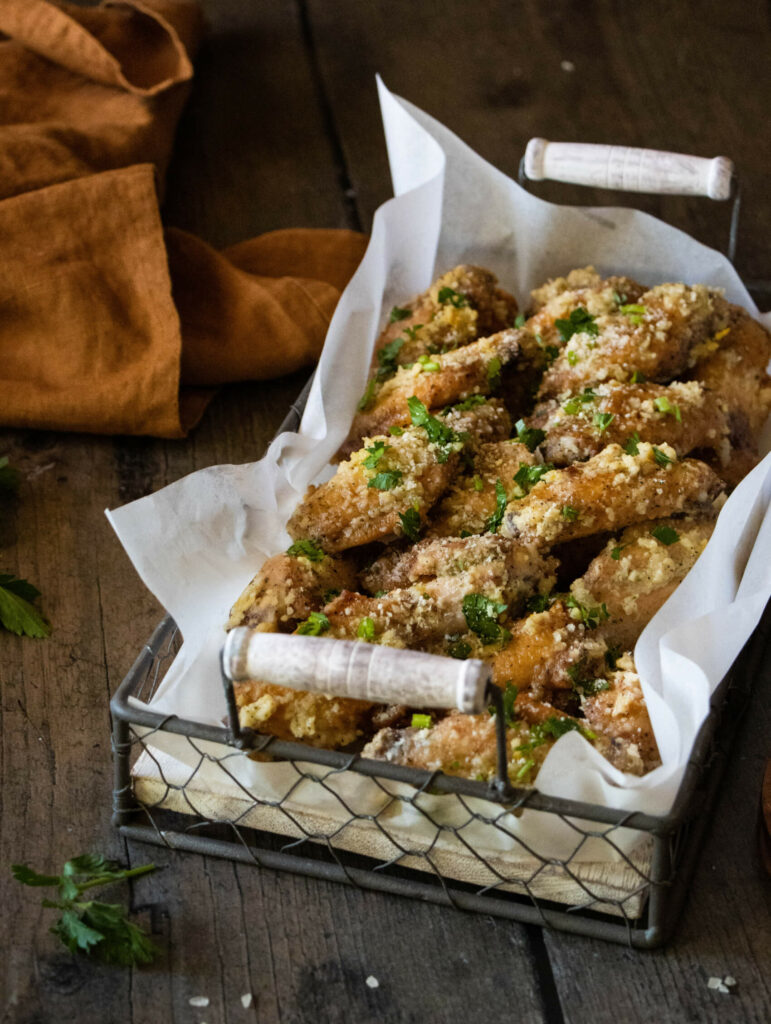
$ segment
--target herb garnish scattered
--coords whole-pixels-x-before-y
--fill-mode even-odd
[[[384,442],[377,441],[372,447],[365,449],[367,456],[363,461],[363,466],[368,469],[375,469],[385,454],[391,448]]]
[[[34,605],[35,600],[40,596],[40,592],[25,579],[20,579],[10,574],[0,573],[0,624],[7,630],[19,636],[23,635],[34,638],[44,638],[50,635],[51,626]]]
[[[413,713],[411,721],[412,728],[419,729],[429,729],[432,725],[432,720],[430,714],[425,714]]]
[[[578,415],[582,410],[584,405],[589,404],[594,402],[597,396],[591,387],[586,387],[582,393],[571,397],[568,401],[563,404],[563,411],[569,415]]]
[[[586,333],[593,336],[597,336],[599,331],[594,318],[585,308],[579,307],[572,311],[567,319],[555,319],[555,325],[564,343],[568,342],[575,334]]]
[[[487,365],[487,377],[490,388],[494,390],[500,386],[501,382],[501,360],[496,356],[491,359]]]
[[[625,452],[630,455],[635,456],[639,455],[639,443],[640,441],[639,434],[635,431],[627,440],[623,446]]]
[[[549,610],[555,599],[552,595],[543,595],[539,594],[529,598],[526,603],[526,610],[531,613],[540,613]]]
[[[628,543],[622,545],[616,546],[612,549],[610,554],[612,559],[618,561],[621,553],[626,547],[631,545]]]
[[[297,627],[296,632],[299,635],[318,636],[327,631],[330,627],[330,622],[328,618],[324,613],[318,612],[311,612],[308,618]]]
[[[481,477],[475,475],[472,481],[475,492],[482,492],[484,489],[484,483]]]
[[[405,327],[403,332],[407,337],[408,339],[413,341],[416,340],[418,332],[423,328],[424,324],[418,324],[406,327]]]
[[[659,396],[654,400],[654,404],[657,410],[663,414],[669,414],[674,416],[677,422],[682,422],[681,412],[679,406],[670,402],[667,396]]]
[[[615,671],[617,666],[617,662],[623,653],[621,645],[609,644],[604,655],[604,660],[611,671]]]
[[[413,312],[409,309],[396,306],[391,309],[389,319],[389,323],[395,323],[410,317]]]
[[[410,506],[404,513],[399,513],[399,517],[401,524],[403,533],[410,541],[415,542],[419,539],[421,524],[420,516],[418,511],[414,506]]]
[[[471,652],[471,645],[466,641],[460,638],[460,634],[456,634],[447,637],[448,642],[447,653],[450,657],[460,660],[466,660],[469,656]]]
[[[79,898],[88,889],[134,878],[155,870],[155,864],[148,864],[132,869],[121,869],[117,863],[91,853],[68,860],[64,865],[62,875],[56,876],[39,874],[26,865],[12,864],[12,872],[16,880],[27,886],[58,888],[59,900],[42,899],[42,906],[61,911],[61,916],[51,929],[72,953],[79,952],[96,956],[106,963],[130,966],[151,962],[159,950],[145,932],[127,919],[124,906]]]
[[[395,374],[397,367],[397,357],[406,340],[404,337],[397,337],[380,349],[377,354],[379,366],[377,373],[377,379],[382,382]]]
[[[607,413],[597,412],[594,417],[593,423],[598,429],[600,433],[603,433],[614,419],[614,413]]]
[[[373,619],[367,616],[361,620],[357,629],[357,637],[371,642],[375,637],[375,625]]]
[[[503,519],[507,505],[507,497],[505,488],[501,480],[497,478],[495,487],[496,499],[496,506],[495,510],[488,518],[486,522],[486,530],[491,533],[497,533]]]
[[[377,383],[375,378],[372,378],[367,385],[364,393],[358,403],[357,406],[358,411],[365,411],[373,404]]]
[[[422,371],[427,372],[437,372],[441,370],[441,365],[429,356],[424,354],[419,356],[416,363],[420,366]]]
[[[448,426],[429,413],[425,405],[414,395],[407,399],[407,403],[413,425],[423,427],[426,431],[429,441],[438,446],[437,461],[441,463],[446,463],[452,453],[457,450],[462,442],[462,438]]]
[[[462,609],[467,624],[470,630],[480,637],[484,644],[491,644],[502,638],[506,632],[499,624],[497,620],[499,615],[507,609],[508,605],[497,602],[480,593],[473,593],[465,596],[462,603]]]
[[[18,488],[20,482],[21,476],[18,470],[9,465],[9,460],[6,455],[0,458],[0,489],[9,492],[15,492]]]
[[[299,557],[304,557],[313,562],[319,562],[326,557],[324,550],[317,544],[311,540],[307,539],[301,539],[296,541],[287,549],[286,553],[292,556]]]
[[[481,405],[487,403],[487,396],[478,394],[472,394],[460,402],[452,406],[448,406],[442,410],[442,415],[446,416],[452,411],[468,411]]]
[[[524,327],[526,322],[526,318],[524,314],[520,313],[515,318],[514,323],[514,327],[520,329]]]
[[[664,467],[673,463],[673,460],[664,452],[659,448],[654,445],[652,450],[653,450],[654,459],[659,466]]]
[[[521,498],[528,494],[531,488],[540,481],[545,474],[554,469],[553,464],[545,463],[538,465],[529,466],[524,463],[520,463],[520,468],[514,476],[514,481],[518,486],[521,492],[517,497]]]
[[[579,357],[576,351],[572,350],[567,350],[567,358],[568,364],[572,367],[576,365],[579,361]]]
[[[679,535],[675,529],[665,525],[661,525],[652,529],[650,532],[652,536],[666,546],[670,546],[680,540]]]
[[[443,305],[449,304],[457,308],[469,307],[469,302],[466,296],[449,287],[445,286],[440,289],[438,293],[438,302]]]
[[[385,470],[378,473],[368,481],[367,486],[382,491],[391,490],[397,487],[402,481],[403,475],[402,470]]]
[[[558,347],[554,345],[545,345],[542,337],[539,333],[534,335],[537,345],[543,350],[547,367],[556,359],[560,351]]]
[[[630,383],[634,384],[639,383],[643,383],[647,381],[647,376],[642,372],[638,370],[634,370],[630,378]]]
[[[594,677],[588,670],[585,660],[583,659],[567,668],[567,673],[570,678],[574,690],[581,695],[586,696],[593,696],[600,692],[610,689],[610,683],[607,679]]]
[[[571,614],[572,618],[578,619],[589,629],[596,628],[601,622],[606,621],[609,617],[609,613],[604,602],[599,606],[590,606],[581,604],[571,593],[565,600],[566,607],[577,612],[575,616]]]
[[[518,441],[526,446],[532,453],[538,445],[543,441],[546,436],[546,432],[540,429],[528,427],[522,418],[516,422],[515,427]]]
[[[579,509],[576,508],[570,505],[564,505],[561,509],[561,514],[564,519],[570,522],[576,521],[580,514]]]
[[[619,306],[619,311],[626,316],[627,316],[633,325],[638,326],[642,323],[643,315],[646,310],[646,306],[639,304],[627,304]]]
[[[395,436],[403,436],[404,430],[401,426],[395,425],[391,425],[388,429],[390,435]]]

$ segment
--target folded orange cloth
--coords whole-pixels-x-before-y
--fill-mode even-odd
[[[339,294],[363,254],[366,239],[356,232],[300,230],[273,232],[220,253],[186,232],[162,228],[157,202],[171,149],[173,132],[189,88],[201,24],[198,6],[185,0],[127,0],[90,9],[35,0],[0,0],[0,87],[0,232],[5,260],[0,282],[0,417],[1,425],[179,437],[201,416],[213,386],[232,380],[269,378],[310,365],[317,358]]]

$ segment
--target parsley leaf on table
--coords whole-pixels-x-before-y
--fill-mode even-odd
[[[0,624],[7,630],[15,634],[36,638],[45,638],[51,633],[51,626],[34,605],[34,601],[40,596],[40,591],[27,581],[5,573],[0,573]]]

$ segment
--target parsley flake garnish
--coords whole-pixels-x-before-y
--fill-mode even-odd
[[[611,671],[616,671],[617,663],[623,652],[621,645],[609,644],[604,655],[604,660]]]
[[[619,306],[619,311],[630,319],[629,320],[636,326],[639,326],[643,320],[643,315],[646,311],[646,306],[639,304],[627,304]]]
[[[593,423],[598,429],[600,433],[603,433],[614,419],[614,413],[607,413],[597,412],[594,417]]]
[[[378,383],[374,377],[367,384],[365,391],[357,405],[357,409],[362,412],[367,410],[374,402],[375,391]]]
[[[541,613],[548,610],[556,599],[550,595],[537,594],[529,598],[526,603],[526,610],[531,613]]]
[[[545,345],[542,336],[539,334],[534,334],[535,340],[538,346],[543,350],[547,367],[556,359],[560,351],[558,347],[554,345]]]
[[[399,517],[401,524],[403,533],[410,541],[415,542],[419,539],[421,524],[421,520],[418,510],[411,506],[403,513],[399,513]]]
[[[496,356],[491,359],[487,365],[487,377],[490,388],[494,390],[500,386],[501,382],[501,360]]]
[[[377,356],[379,367],[377,371],[377,380],[383,381],[393,376],[397,368],[397,361],[398,355],[406,340],[404,337],[397,337],[385,345],[378,351]]]
[[[390,435],[395,436],[403,436],[404,430],[401,426],[393,425],[388,428]]]
[[[540,481],[545,474],[554,469],[553,464],[547,463],[530,466],[524,463],[520,463],[520,467],[513,479],[522,493],[518,497],[523,497],[528,494],[531,488]]]
[[[571,617],[579,620],[585,625],[587,629],[593,629],[598,627],[600,623],[609,619],[609,613],[604,602],[599,606],[590,606],[581,604],[571,593],[565,600],[565,606],[569,609],[571,609]],[[573,610],[578,614],[572,615]]]
[[[367,486],[378,490],[385,491],[394,489],[402,482],[403,474],[401,470],[385,470],[378,473],[368,481]]]
[[[538,445],[543,441],[546,436],[546,432],[540,429],[528,427],[522,418],[516,422],[515,427],[518,441],[526,446],[532,453]]]
[[[396,306],[391,309],[389,319],[389,323],[393,323],[398,322],[410,317],[412,314],[412,310],[405,308]]]
[[[597,396],[591,387],[586,387],[582,393],[571,397],[562,407],[564,412],[569,415],[576,415],[580,413],[585,405],[594,402]]]
[[[673,460],[664,452],[661,449],[654,445],[652,450],[656,463],[663,468],[669,465],[673,464]]]
[[[567,342],[576,334],[585,333],[595,337],[600,333],[594,318],[585,308],[579,307],[572,311],[567,319],[555,319],[555,325],[563,341]]]
[[[484,483],[481,477],[475,476],[473,479],[473,487],[476,492],[482,492],[484,489]]]
[[[35,600],[40,596],[40,591],[26,580],[18,578],[10,574],[0,573],[0,624],[7,630],[17,635],[22,635],[33,638],[48,638],[52,627],[34,605]]]
[[[421,324],[417,324],[404,328],[404,334],[412,341],[416,340],[418,332],[425,326]]]
[[[514,327],[520,329],[524,327],[526,322],[526,318],[524,314],[520,313],[515,318],[514,323]]]
[[[478,394],[472,394],[460,402],[452,406],[448,406],[442,411],[442,415],[446,416],[452,411],[468,411],[481,405],[487,403],[487,396]]]
[[[447,654],[451,657],[458,660],[466,660],[469,656],[471,652],[471,645],[466,641],[460,638],[459,634],[448,636]]]
[[[24,885],[38,887],[58,887],[59,900],[42,900],[42,906],[61,911],[61,916],[50,930],[58,937],[71,953],[79,952],[97,957],[106,963],[127,966],[150,963],[159,951],[146,933],[127,919],[125,910],[121,905],[80,898],[88,889],[131,879],[155,870],[154,863],[130,869],[121,869],[118,864],[99,855],[87,854],[69,860],[64,865],[62,875],[41,875],[26,865],[14,864],[11,868],[14,878]]]
[[[603,678],[597,678],[588,672],[587,665],[583,659],[577,663],[572,665],[567,668],[567,673],[571,680],[572,686],[575,691],[581,695],[586,696],[592,696],[600,692],[610,689],[610,682]]]
[[[576,351],[572,350],[567,350],[567,358],[568,364],[572,367],[576,365],[579,361],[579,357]]]
[[[419,729],[430,729],[432,725],[432,720],[430,714],[423,714],[415,713],[412,715],[411,724],[412,728]]]
[[[287,550],[286,553],[295,557],[304,557],[313,562],[319,562],[325,558],[326,554],[320,546],[311,540],[307,539],[296,540]]]
[[[639,434],[635,431],[626,441],[623,446],[625,452],[630,455],[635,456],[639,455],[639,440],[640,442]]]
[[[484,644],[491,644],[502,638],[505,632],[498,622],[498,616],[506,610],[509,605],[497,602],[480,593],[473,593],[465,596],[462,602],[462,610],[469,629],[477,635]]]
[[[579,509],[576,508],[570,505],[564,505],[561,509],[561,514],[564,519],[570,522],[576,521],[580,514]]]
[[[616,546],[611,550],[610,555],[612,559],[618,561],[621,553],[626,547],[630,546],[629,543],[617,546]]]
[[[440,288],[437,296],[438,302],[442,305],[449,304],[457,308],[469,307],[469,302],[466,296],[447,286]]]
[[[426,431],[430,442],[438,446],[437,461],[441,463],[446,463],[452,453],[457,450],[462,442],[462,438],[448,426],[429,413],[425,405],[414,395],[407,399],[407,403],[413,425],[423,427]]]
[[[369,616],[362,618],[357,629],[357,637],[367,641],[373,641],[375,637],[375,625],[373,619]]]
[[[318,636],[327,631],[330,627],[330,622],[328,618],[324,613],[318,612],[311,612],[308,618],[297,627],[296,632],[299,635]]]
[[[666,546],[670,546],[680,540],[679,535],[675,529],[665,525],[661,525],[652,529],[650,532],[652,536]]]
[[[505,683],[503,694],[503,702],[504,722],[509,727],[514,725],[516,719],[515,704],[518,693],[518,687],[509,681]],[[488,711],[490,715],[496,714],[496,707],[492,704],[488,706]]]
[[[491,533],[497,533],[504,516],[508,501],[504,485],[500,479],[497,479],[495,487],[496,499],[496,506],[495,510],[488,518],[486,524],[486,530]]]
[[[654,401],[654,405],[658,411],[665,415],[668,414],[673,415],[677,422],[682,422],[681,412],[679,406],[670,402],[667,396],[659,396]]]
[[[361,464],[368,469],[375,469],[385,454],[391,448],[384,442],[377,441],[372,447],[365,449],[367,456]]]
[[[634,384],[646,382],[648,379],[646,375],[642,372],[638,370],[634,370],[630,378],[630,383]]]

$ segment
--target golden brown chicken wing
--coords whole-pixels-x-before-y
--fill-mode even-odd
[[[286,740],[303,742],[313,746],[335,749],[349,745],[367,729],[374,705],[366,702],[295,690],[257,681],[248,681],[235,684],[234,689],[241,726]]]
[[[661,764],[660,757],[639,679],[630,654],[618,660],[618,670],[610,673],[595,693],[583,699],[582,708],[588,728],[596,735],[595,746],[613,765],[623,771],[637,775],[645,774]]]

